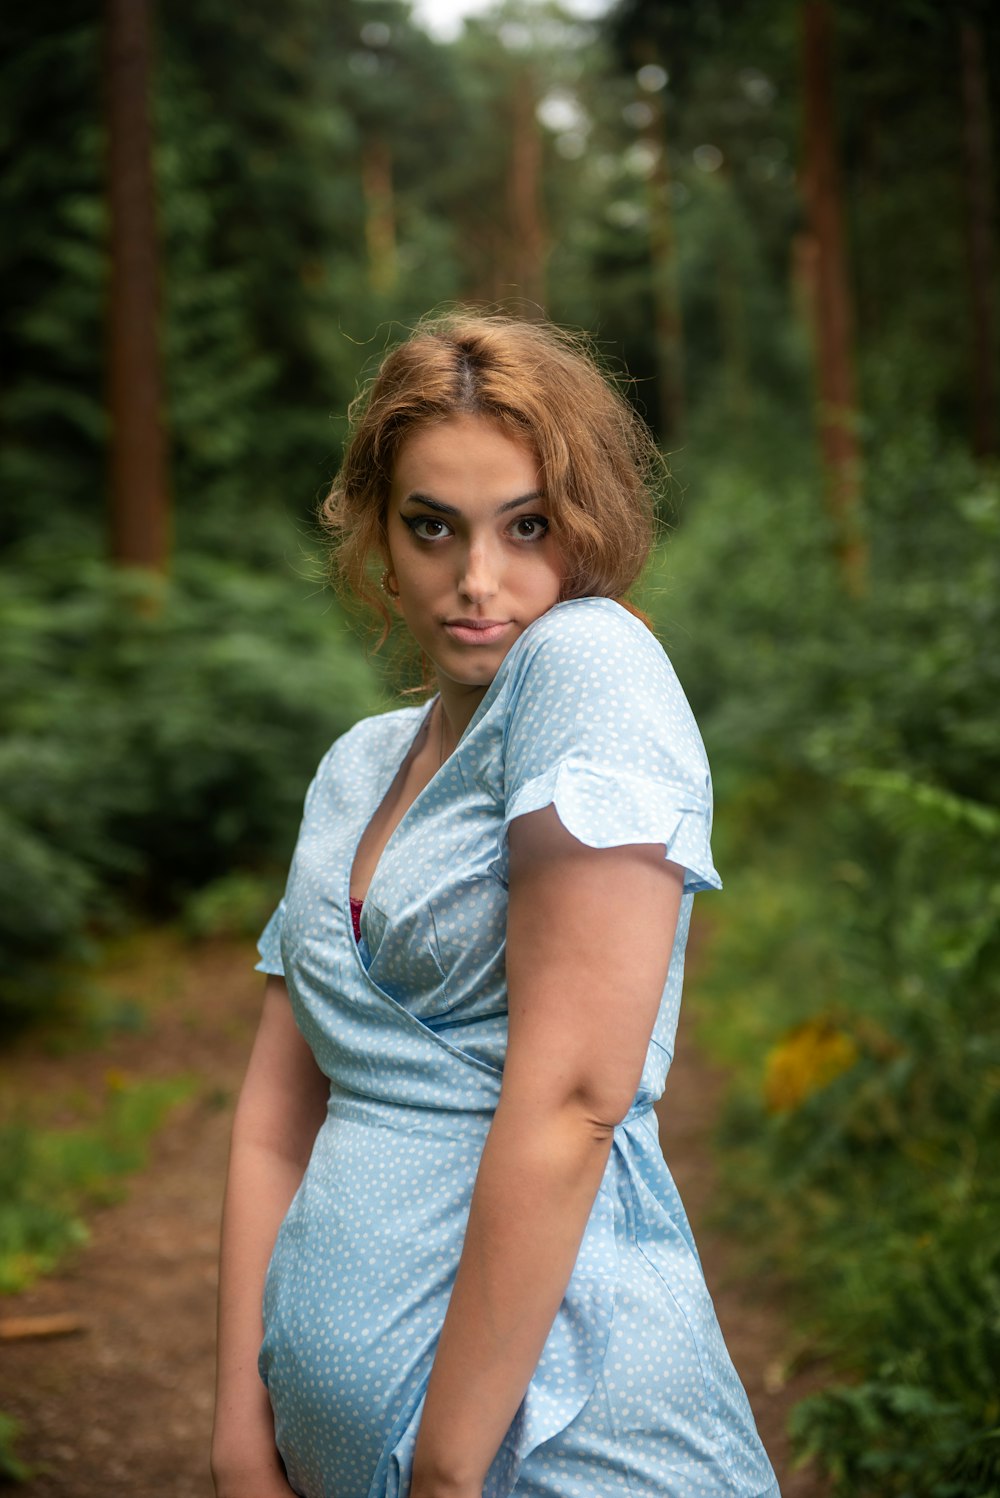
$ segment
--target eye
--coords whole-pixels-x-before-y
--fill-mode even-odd
[[[436,540],[443,533],[448,533],[448,529],[444,522],[434,516],[417,516],[415,517],[403,517],[405,523],[418,539],[426,541]],[[423,526],[438,527],[437,531],[427,534],[418,528]]]
[[[548,530],[549,522],[545,516],[520,516],[514,523],[515,530],[520,527],[528,527],[532,528],[528,533],[523,530],[518,531],[518,539],[526,541],[536,541],[542,539]]]

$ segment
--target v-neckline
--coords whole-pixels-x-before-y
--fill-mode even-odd
[[[519,652],[519,648],[537,621],[532,622],[515,641],[504,657],[471,718],[457,741],[453,752],[438,768],[417,794],[386,840],[370,877],[367,889],[361,903],[363,908],[375,884],[382,864],[390,847],[438,777],[460,750],[463,744],[493,703],[513,659]],[[440,698],[440,691],[425,704],[420,721],[403,754],[393,765],[391,777],[379,776],[376,783],[377,798],[369,801],[357,837],[353,842],[344,877],[343,912],[352,945],[363,968],[359,945],[355,938],[351,908],[351,884],[355,862],[360,845],[372,821]],[[555,608],[564,606],[556,603]]]
[[[354,868],[361,844],[385,799],[407,761],[429,721],[435,705],[441,699],[438,692],[423,708],[417,728],[410,738],[402,756],[396,760],[389,779],[379,774],[376,786],[378,797],[373,803],[369,800],[359,834],[353,846],[347,872],[347,910],[350,923],[351,888]],[[361,905],[365,902],[375,882],[379,868],[389,846],[403,822],[442,769],[442,764],[420,790],[406,809],[385,841],[371,873],[365,893],[361,898]]]

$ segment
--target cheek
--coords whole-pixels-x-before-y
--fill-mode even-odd
[[[550,587],[558,591],[561,587],[565,577],[565,562],[560,550],[556,546],[552,546],[548,550],[545,560],[545,572]]]
[[[389,547],[395,569],[401,581],[411,583],[419,587],[421,579],[425,578],[433,569],[433,553],[418,546],[412,534],[403,527],[389,533]]]

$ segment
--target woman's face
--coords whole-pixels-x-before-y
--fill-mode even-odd
[[[558,601],[563,574],[556,539],[549,533],[549,514],[537,460],[531,449],[483,417],[461,416],[416,428],[402,443],[396,456],[387,515],[390,586],[399,589],[398,609],[415,639],[433,662],[443,691],[447,685],[486,689],[506,653],[523,630]]]

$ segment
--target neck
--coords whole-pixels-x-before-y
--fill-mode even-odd
[[[439,681],[440,705],[434,716],[437,721],[431,726],[435,736],[434,741],[440,749],[442,729],[444,734],[442,761],[450,755],[473,717],[488,689],[488,685],[476,686],[465,686],[449,681],[443,682]],[[439,711],[444,714],[438,719]]]

